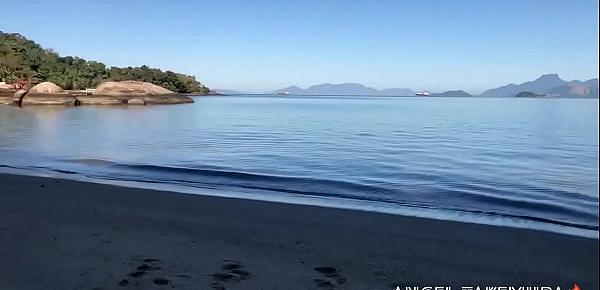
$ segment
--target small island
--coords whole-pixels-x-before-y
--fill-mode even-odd
[[[462,90],[455,90],[451,91],[447,91],[440,93],[435,93],[431,94],[431,96],[438,97],[472,97],[472,95]]]
[[[544,97],[547,95],[543,94],[538,94],[534,92],[528,91],[525,91],[521,92],[514,96],[517,98],[535,98]]]

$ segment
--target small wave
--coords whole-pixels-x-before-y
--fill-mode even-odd
[[[85,158],[83,159],[72,159],[62,160],[68,162],[72,162],[84,164],[95,165],[112,165],[117,163],[110,161],[101,159]]]
[[[495,217],[503,217],[547,223],[589,230],[598,230],[597,216],[584,210],[580,210],[571,206],[546,200],[535,200],[517,195],[511,195],[505,190],[496,189],[485,186],[453,184],[453,189],[447,188],[434,192],[421,192],[411,189],[403,189],[372,185],[352,181],[312,178],[314,177],[288,176],[248,172],[212,166],[204,166],[198,168],[122,163],[99,159],[79,159],[68,161],[84,164],[88,166],[110,168],[99,175],[94,169],[87,176],[109,180],[130,181],[152,183],[170,184],[198,188],[223,189],[244,191],[255,190],[311,196],[340,198],[392,204],[408,207],[467,213]],[[66,173],[73,174],[69,169]]]

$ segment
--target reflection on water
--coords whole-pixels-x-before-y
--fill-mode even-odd
[[[369,202],[371,206],[410,208],[417,212],[451,212],[482,218],[499,217],[594,231],[598,230],[598,110],[598,100],[445,98],[393,98],[345,97],[331,98],[247,97],[201,97],[189,105],[130,107],[0,107],[0,165],[35,171],[67,172],[100,180],[121,180],[151,182],[176,189],[247,193],[260,192],[269,196],[332,197],[327,201],[334,206],[343,199]]]

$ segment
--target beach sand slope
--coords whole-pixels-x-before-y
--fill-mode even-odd
[[[364,289],[393,289],[397,286],[459,286],[529,286],[542,285],[568,287],[577,282],[583,289],[598,289],[598,240],[535,231],[345,210],[216,197],[190,195],[47,178],[0,174],[0,289]]]

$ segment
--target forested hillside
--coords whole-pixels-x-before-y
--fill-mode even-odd
[[[156,69],[145,66],[120,68],[116,67],[108,67],[103,63],[70,56],[63,57],[50,49],[45,49],[40,45],[16,33],[5,33],[0,30],[0,80],[9,83],[24,79],[39,82],[47,81],[55,83],[65,89],[78,89],[93,88],[102,82],[108,80],[120,81],[125,80],[132,80],[150,82],[176,92],[183,93],[199,92],[208,93],[209,89],[196,80],[194,76]]]

